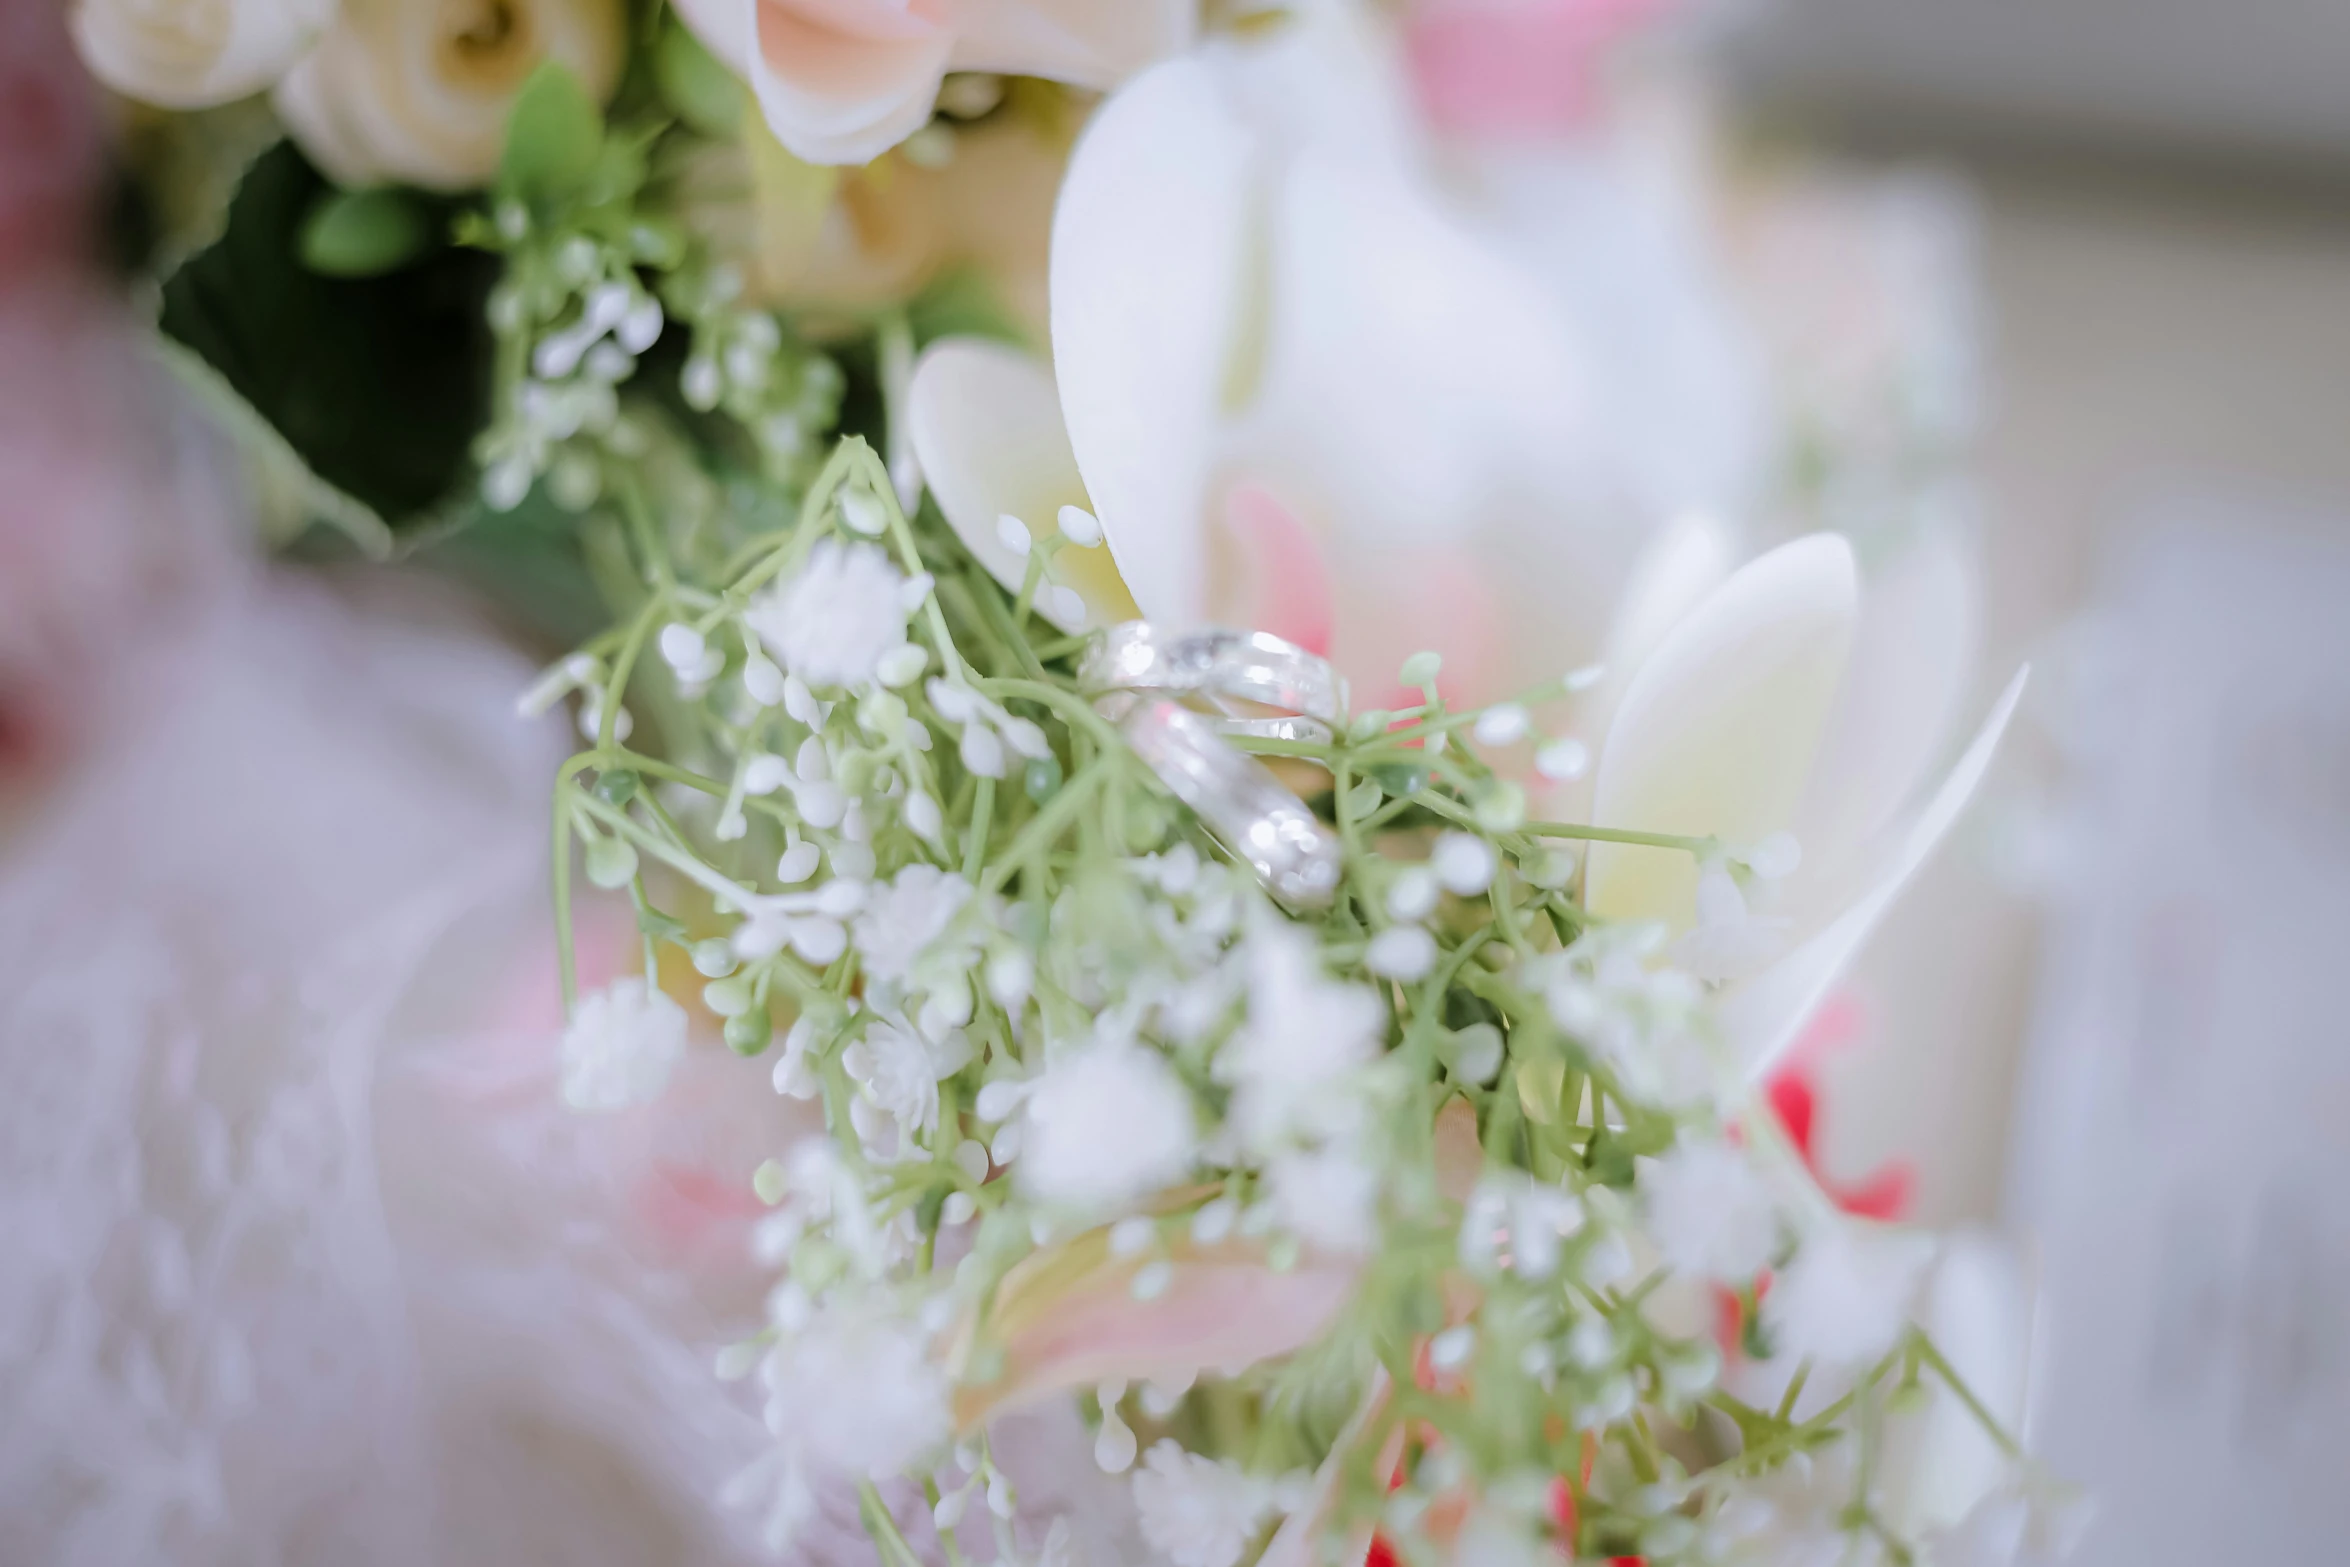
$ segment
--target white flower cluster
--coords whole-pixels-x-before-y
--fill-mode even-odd
[[[1666,932],[1650,924],[1596,926],[1544,964],[1544,997],[1551,1019],[1615,1073],[1621,1087],[1640,1102],[1683,1107],[1711,1099],[1725,1087],[1707,1044],[1709,1020],[1702,984],[1685,971],[1657,964]]]
[[[955,639],[1001,637],[1001,620],[973,625],[968,594],[1000,589],[955,568],[914,530],[876,462],[844,470],[722,590],[668,586],[627,631],[548,673],[532,701],[580,692],[586,729],[612,713],[615,745],[566,799],[592,881],[633,889],[645,930],[687,948],[728,1044],[748,1055],[771,1048],[776,1092],[823,1103],[827,1133],[760,1168],[759,1257],[778,1270],[762,1336],[723,1362],[764,1385],[774,1447],[737,1485],[786,1547],[844,1482],[930,1473],[934,1524],[951,1532],[982,1497],[1005,1560],[1053,1562],[1074,1550],[1067,1532],[1042,1533],[981,1444],[954,1449],[950,1412],[1046,1388],[1094,1394],[1096,1464],[1131,1481],[1144,1539],[1173,1567],[1243,1567],[1272,1535],[1335,1505],[1333,1420],[1382,1407],[1366,1368],[1409,1354],[1422,1387],[1420,1455],[1377,1516],[1407,1554],[1549,1561],[1562,1543],[1555,1444],[1517,1449],[1529,1404],[1592,1440],[1571,1494],[1580,1552],[1689,1560],[1702,1530],[1734,1561],[1860,1541],[1849,1506],[1807,1511],[1794,1475],[1842,1461],[1793,1418],[1763,1414],[1795,1380],[1881,1400],[1928,1369],[1911,1324],[1932,1246],[1834,1213],[1721,1058],[1713,993],[1780,950],[1769,899],[1799,858],[1790,839],[1733,852],[1694,838],[1651,849],[1699,856],[1695,911],[1676,940],[1664,925],[1606,922],[1581,906],[1584,862],[1524,826],[1522,797],[1479,775],[1437,800],[1439,771],[1484,767],[1474,750],[1533,738],[1524,708],[1436,717],[1417,735],[1358,724],[1381,819],[1435,806],[1352,853],[1340,904],[1319,920],[1290,918],[1174,811],[1100,715],[1028,648],[975,657]],[[685,1047],[684,1009],[635,979],[583,1001],[566,1044],[565,1092],[584,1107],[643,1103]],[[635,769],[614,685],[634,660],[672,683],[687,762]],[[1649,1435],[1660,1421],[1688,1428],[1711,1401],[1760,1461],[1690,1473]],[[1252,1437],[1196,1453],[1187,1438],[1236,1375]],[[1326,1472],[1276,1475],[1250,1463],[1303,1445]],[[692,918],[663,915],[647,878],[694,898]]]

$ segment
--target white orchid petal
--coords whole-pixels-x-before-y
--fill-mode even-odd
[[[1952,739],[1974,662],[1980,614],[1980,587],[1975,560],[1956,530],[1940,527],[1922,536],[1884,569],[1868,571],[1850,669],[1794,830],[1813,867],[1824,869],[1840,864],[1848,851],[1873,840],[1902,807],[1913,801],[1930,765]]]
[[[1189,46],[1195,29],[1197,8],[1192,0],[1034,0],[962,0],[955,17],[958,33],[952,68],[1040,76],[1098,90],[1106,89],[1153,62]]]
[[[917,461],[941,510],[964,544],[1009,591],[1019,591],[1029,556],[1006,545],[997,520],[1004,515],[1016,516],[1037,541],[1057,534],[1060,507],[1090,504],[1062,422],[1059,396],[1047,366],[1026,352],[984,339],[956,338],[933,344],[918,362],[908,393],[908,427]],[[1135,617],[1133,601],[1104,551],[1065,547],[1052,560],[1055,579],[1076,589],[1086,611],[1085,624],[1109,624]],[[1052,593],[1038,595],[1038,611],[1066,632],[1083,629]]]
[[[1117,565],[1147,616],[1171,629],[1200,624],[1205,612],[1207,494],[1252,202],[1254,145],[1209,62],[1194,54],[1164,63],[1137,76],[1099,110],[1074,150],[1055,216],[1050,273],[1051,336],[1070,442]]]
[[[1607,683],[1620,695],[1669,633],[1729,576],[1735,561],[1735,545],[1728,528],[1711,513],[1693,512],[1675,519],[1646,546],[1635,562],[1607,640],[1603,659]]]
[[[1789,1045],[1903,887],[1933,852],[1968,802],[1988,768],[2026,683],[2028,666],[2012,679],[1971,744],[1886,860],[1869,889],[1796,950],[1726,993],[1717,1014],[1724,1038],[1750,1079],[1763,1073]]]
[[[1838,535],[1815,534],[1770,551],[1730,577],[1671,631],[1631,682],[1608,737],[1594,788],[1593,821],[1607,827],[1755,842],[1788,826],[1807,781],[1845,666],[1858,605],[1851,547]],[[1675,850],[1596,843],[1587,861],[1587,903],[1608,919],[1661,919],[1685,929],[1691,918],[1698,871],[1691,855]]]
[[[1578,733],[1594,738],[1605,737],[1634,678],[1666,636],[1727,578],[1736,562],[1736,546],[1730,529],[1711,513],[1700,511],[1680,515],[1654,536],[1635,559],[1611,623],[1601,659],[1603,674],[1599,685],[1589,693],[1575,719]],[[1549,792],[1561,813],[1583,815],[1596,781],[1587,777]]]

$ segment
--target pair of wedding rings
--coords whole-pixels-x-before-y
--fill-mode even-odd
[[[1345,717],[1346,687],[1327,661],[1269,633],[1213,629],[1170,635],[1138,620],[1107,629],[1089,649],[1079,669],[1079,680],[1104,716],[1117,723],[1129,745],[1229,851],[1252,868],[1277,899],[1295,909],[1322,909],[1334,899],[1342,867],[1340,844],[1308,808],[1263,765],[1231,743],[1232,737],[1328,744]]]

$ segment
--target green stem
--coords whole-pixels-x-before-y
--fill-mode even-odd
[[[2019,1460],[2025,1457],[2021,1445],[1982,1401],[1927,1335],[1922,1332],[1915,1332],[1912,1340],[1920,1356],[1942,1379],[2010,1460]]]
[[[1069,781],[1024,826],[1000,860],[988,870],[980,889],[984,895],[999,892],[1012,875],[1060,837],[1067,829],[1090,794],[1104,782],[1113,769],[1115,753],[1106,752]]]
[[[1552,822],[1527,822],[1517,830],[1526,836],[1596,841],[1681,850],[1699,856],[1711,855],[1719,850],[1719,840],[1710,836],[1699,837],[1605,828],[1590,825]]]

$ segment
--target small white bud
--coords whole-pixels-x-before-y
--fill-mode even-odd
[[[1194,1240],[1203,1245],[1212,1245],[1220,1242],[1231,1234],[1238,1215],[1237,1206],[1231,1199],[1219,1197],[1202,1206],[1193,1217],[1191,1229]]]
[[[1386,901],[1387,913],[1397,921],[1415,921],[1426,918],[1436,907],[1441,892],[1435,871],[1425,866],[1413,866],[1399,874],[1389,888]]]
[[[1173,1270],[1171,1263],[1163,1259],[1148,1264],[1138,1271],[1133,1281],[1130,1292],[1134,1300],[1147,1302],[1161,1297],[1172,1284]]]
[[[824,710],[805,683],[796,675],[786,674],[783,686],[783,704],[790,717],[812,729],[821,727],[824,721]]]
[[[986,983],[990,997],[1007,1012],[1016,1010],[1025,1002],[1032,988],[1034,975],[1033,961],[1024,950],[1014,949],[996,955],[989,961],[986,971]]]
[[[1051,755],[1050,744],[1042,728],[1033,722],[1023,718],[1013,717],[1006,720],[1001,727],[1002,738],[1015,752],[1031,760],[1043,760]]]
[[[810,963],[819,966],[828,966],[845,952],[847,945],[847,934],[843,926],[834,920],[819,918],[807,918],[793,921],[790,927],[790,944],[795,953]]]
[[[1005,749],[996,733],[984,725],[975,723],[966,727],[962,734],[959,749],[964,766],[975,775],[991,778],[1002,778],[1006,771]]]
[[[970,1493],[967,1488],[949,1491],[943,1494],[934,1508],[933,1519],[935,1528],[943,1534],[957,1528],[963,1518]]]
[[[1596,686],[1606,675],[1605,665],[1595,663],[1582,666],[1570,671],[1564,678],[1564,689],[1570,693],[1578,693]]]
[[[976,1215],[977,1205],[975,1197],[967,1192],[957,1191],[949,1194],[943,1201],[940,1216],[943,1223],[949,1225],[961,1225],[969,1222]]]
[[[774,793],[791,780],[791,770],[782,758],[764,753],[752,755],[745,763],[742,774],[742,787],[745,794],[751,796],[766,796]]]
[[[951,1157],[958,1169],[974,1184],[983,1183],[989,1171],[989,1163],[985,1147],[974,1139],[963,1139],[957,1145]]]
[[[967,724],[977,713],[977,698],[969,688],[940,677],[934,677],[926,684],[925,693],[933,709],[940,718],[951,724]]]
[[[1525,737],[1531,727],[1525,707],[1515,703],[1504,703],[1491,708],[1480,715],[1473,726],[1474,737],[1480,745],[1503,747],[1514,744]]]
[[[1112,1226],[1108,1238],[1109,1253],[1116,1258],[1137,1255],[1151,1248],[1156,1241],[1157,1231],[1155,1222],[1148,1217],[1135,1215],[1120,1220]]]
[[[876,675],[883,686],[894,689],[905,686],[920,676],[928,661],[928,650],[921,644],[908,642],[891,649],[880,657],[875,666]]]
[[[937,801],[926,792],[913,791],[904,800],[903,813],[906,824],[918,837],[933,843],[938,841],[943,825],[942,814]]]
[[[822,829],[829,829],[838,825],[845,815],[848,801],[845,794],[835,783],[821,781],[801,783],[794,793],[800,817],[810,825]]]
[[[1495,856],[1490,844],[1483,838],[1460,832],[1446,832],[1439,837],[1430,861],[1436,876],[1446,889],[1460,896],[1471,896],[1483,892],[1490,884],[1495,868]]]
[[[868,537],[878,537],[887,530],[886,514],[878,498],[861,489],[845,489],[840,493],[839,504],[843,519],[851,530]]]
[[[1098,1467],[1107,1474],[1123,1474],[1133,1466],[1138,1450],[1138,1441],[1134,1433],[1117,1414],[1113,1405],[1105,1404],[1101,1426],[1096,1437],[1094,1456]]]
[[[1406,686],[1420,688],[1433,685],[1440,671],[1442,661],[1440,655],[1432,651],[1421,651],[1412,655],[1404,661],[1399,673],[1400,683]]]
[[[723,939],[713,938],[696,944],[692,950],[692,961],[696,970],[706,978],[723,978],[735,971],[738,962],[729,943]]]
[[[996,533],[998,539],[1006,549],[1015,554],[1025,556],[1032,547],[1033,541],[1029,529],[1021,519],[1009,513],[999,515],[996,521]]]
[[[1098,520],[1091,512],[1074,505],[1064,505],[1058,510],[1057,519],[1060,535],[1073,545],[1084,548],[1094,548],[1102,542],[1102,529]]]
[[[1065,585],[1054,585],[1044,590],[1055,618],[1073,628],[1083,628],[1087,621],[1087,612],[1084,599],[1075,589]]]
[[[1590,749],[1581,739],[1566,737],[1549,742],[1538,750],[1535,760],[1536,771],[1544,778],[1556,782],[1570,781],[1584,775],[1590,764]]]
[[[1468,1325],[1464,1324],[1440,1332],[1431,1339],[1429,1345],[1429,1357],[1431,1365],[1440,1370],[1455,1370],[1467,1362],[1475,1347],[1475,1330]]]
[[[723,375],[716,360],[706,355],[696,354],[688,359],[681,374],[681,391],[687,404],[698,411],[706,412],[716,408],[723,394]]]
[[[784,697],[784,677],[782,671],[754,645],[748,649],[741,676],[746,692],[754,702],[763,707],[775,707]]]
[[[776,869],[776,880],[783,885],[796,885],[809,879],[818,868],[820,852],[815,843],[803,841],[794,844],[779,858]]]
[[[615,329],[615,335],[622,347],[631,355],[640,355],[649,349],[660,336],[664,323],[663,311],[657,300],[647,294],[635,301],[621,317]]]
[[[1408,982],[1418,980],[1427,974],[1436,962],[1437,950],[1433,937],[1424,929],[1416,925],[1403,924],[1389,927],[1371,940],[1365,955],[1365,965],[1374,975]]]

